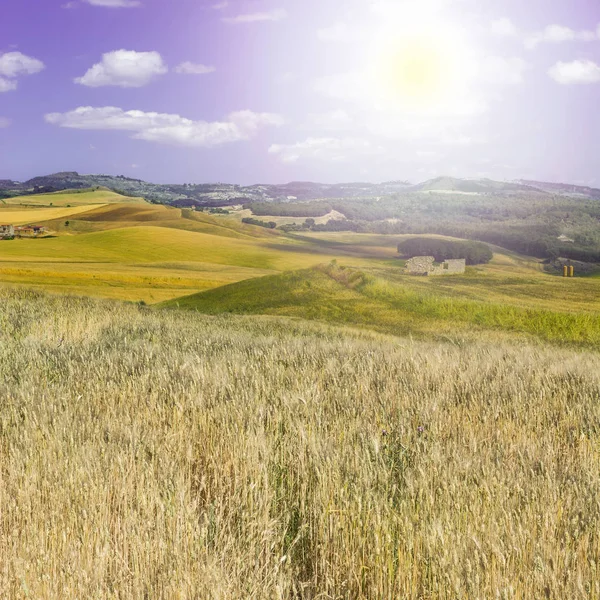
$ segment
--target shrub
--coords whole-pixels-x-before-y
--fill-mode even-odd
[[[273,221],[267,222],[252,218],[243,218],[242,221],[244,224],[248,224],[266,228],[273,229],[277,228],[277,224]]]
[[[416,237],[401,242],[398,246],[398,252],[404,256],[434,256],[436,261],[441,262],[450,259],[465,259],[468,265],[484,264],[489,262],[493,258],[493,254],[489,246],[481,242],[465,241],[454,241],[422,237]]]

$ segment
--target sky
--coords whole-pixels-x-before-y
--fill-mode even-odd
[[[246,184],[312,180],[326,182],[409,180],[414,183],[442,175],[513,180],[524,178],[600,186],[600,2],[591,0],[263,0],[2,0],[0,11],[0,179],[22,180],[59,171],[123,175],[160,183],[224,182]]]

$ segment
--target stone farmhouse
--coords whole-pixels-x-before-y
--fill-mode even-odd
[[[14,227],[13,225],[4,225],[0,224],[0,239],[12,238],[15,234]]]
[[[14,229],[14,235],[17,237],[35,237],[46,232],[46,228],[39,226],[35,226],[28,225],[24,226],[19,226]]]
[[[450,259],[439,265],[435,265],[435,258],[431,256],[421,256],[419,257],[414,257],[407,261],[406,266],[407,273],[412,275],[429,276],[434,276],[456,274],[464,274],[466,271],[466,259]]]

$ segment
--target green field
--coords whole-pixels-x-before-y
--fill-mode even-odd
[[[566,279],[544,273],[542,262],[495,247],[495,258],[488,265],[469,268],[465,276],[425,278],[405,276],[396,250],[398,242],[408,236],[347,233],[302,233],[294,235],[241,223],[238,215],[216,215],[136,201],[102,190],[91,192],[22,197],[21,202],[78,198],[81,204],[62,207],[20,205],[17,198],[0,210],[0,215],[12,213],[45,225],[52,235],[46,239],[22,239],[0,242],[0,283],[15,287],[34,287],[53,292],[61,292],[183,307],[213,314],[228,312],[291,316],[356,326],[399,335],[441,338],[474,337],[483,332],[589,346],[599,344],[600,279],[592,277]],[[105,204],[87,203],[103,199]]]
[[[246,281],[170,301],[164,306],[189,309],[209,314],[264,314],[293,317],[361,327],[402,336],[412,335],[432,339],[475,340],[479,338],[515,336],[555,343],[600,347],[600,316],[597,297],[590,303],[585,295],[597,292],[597,281],[584,280],[584,289],[572,290],[574,280],[563,281],[556,277],[553,300],[546,296],[545,277],[504,277],[488,273],[482,276],[473,269],[467,276],[453,276],[445,278],[416,279],[399,273],[395,269],[379,267],[366,271],[330,264],[311,269]]]
[[[154,303],[242,280],[317,265],[325,259],[346,258],[353,265],[366,267],[368,260],[354,251],[329,251],[309,241],[296,240],[263,228],[243,225],[236,218],[220,218],[189,210],[136,202],[80,205],[66,208],[24,206],[12,199],[12,204],[0,209],[0,222],[4,215],[19,215],[19,222],[32,222],[45,225],[53,236],[46,239],[21,239],[0,242],[0,282],[14,286],[32,286],[55,292],[64,292]],[[104,191],[91,194],[72,194],[83,199],[89,196],[97,200]],[[27,202],[36,197],[27,196],[20,200]]]

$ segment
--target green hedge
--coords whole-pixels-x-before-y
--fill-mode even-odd
[[[420,256],[433,256],[437,262],[442,262],[449,259],[465,259],[468,265],[484,264],[489,262],[493,258],[493,254],[490,248],[485,244],[480,242],[466,241],[453,241],[422,237],[418,237],[402,241],[398,246],[398,252],[402,255],[407,257]]]

